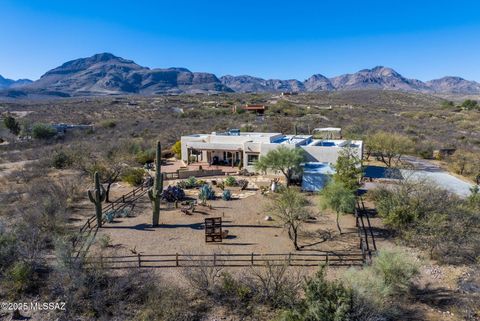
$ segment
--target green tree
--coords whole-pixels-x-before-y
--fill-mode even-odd
[[[289,186],[292,178],[293,174],[302,170],[300,165],[304,160],[304,153],[303,149],[299,148],[288,148],[284,146],[280,146],[280,147],[270,151],[264,156],[261,156],[255,165],[256,170],[266,172],[267,170],[278,171],[282,172],[286,179],[287,186]]]
[[[44,139],[46,140],[54,137],[57,133],[57,131],[51,126],[50,125],[37,123],[33,126],[32,131],[32,137],[36,139]]]
[[[21,130],[20,125],[16,119],[10,115],[7,115],[4,119],[3,121],[5,126],[13,135],[17,136],[20,132]]]
[[[441,105],[443,109],[444,108],[453,108],[455,106],[453,101],[450,101],[446,100],[444,101],[443,101]]]
[[[462,108],[466,110],[471,110],[480,108],[477,101],[476,100],[466,99],[461,105]]]
[[[339,156],[336,163],[334,167],[336,172],[333,176],[334,180],[343,183],[348,189],[355,190],[360,186],[359,182],[362,175],[361,159],[357,156],[353,149],[346,147],[340,151]]]
[[[355,191],[346,187],[343,183],[334,179],[330,181],[320,193],[321,201],[320,203],[323,209],[329,208],[336,212],[336,223],[338,229],[341,235],[342,233],[339,221],[340,214],[353,213],[355,209],[356,200]]]
[[[392,167],[394,164],[394,162],[398,162],[402,156],[411,150],[413,143],[408,137],[395,133],[382,132],[378,132],[373,135],[367,140],[368,146],[367,148],[381,161],[388,167]]]
[[[300,250],[298,243],[298,234],[301,226],[311,215],[310,211],[306,208],[308,201],[300,192],[293,188],[285,188],[281,193],[276,194],[267,208],[268,213],[275,217],[280,221],[281,221],[284,227],[288,232],[289,237],[293,243],[296,250]]]

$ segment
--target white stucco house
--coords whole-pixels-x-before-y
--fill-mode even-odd
[[[356,155],[361,158],[363,155],[363,142],[358,140],[334,140],[330,139],[326,140],[315,139],[310,135],[285,135],[281,133],[241,132],[237,129],[224,132],[213,132],[210,134],[194,134],[181,137],[182,159],[186,164],[194,162],[207,163],[213,165],[235,166],[236,167],[240,165],[250,171],[254,171],[254,164],[259,158],[259,157],[280,146],[285,146],[289,148],[300,148],[304,149],[306,157],[306,162],[312,163],[335,164],[342,148],[349,146]]]

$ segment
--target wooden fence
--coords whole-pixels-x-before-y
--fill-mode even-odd
[[[77,235],[72,241],[72,245],[77,257],[84,253],[88,252],[91,243],[97,232],[98,228],[96,215],[95,214],[90,217],[87,220],[81,227]],[[107,204],[102,209],[102,224],[106,223],[103,214],[113,211],[120,211],[129,206],[133,206],[136,201],[147,193],[149,186],[146,184],[142,184],[126,194]]]
[[[369,264],[370,260],[371,262],[372,254],[377,251],[376,243],[368,213],[367,212],[363,200],[360,196],[357,196],[356,202],[355,213],[357,232],[360,239],[360,249]],[[365,221],[367,222],[365,225]]]
[[[89,263],[109,269],[148,268],[166,268],[189,267],[237,267],[279,265],[300,266],[304,267],[309,266],[318,266],[322,264],[339,267],[360,266],[365,263],[366,257],[360,251],[356,252],[335,252],[298,253],[276,254],[269,253],[265,254],[255,253],[233,254],[218,253],[206,254],[143,254],[119,256],[91,257]]]

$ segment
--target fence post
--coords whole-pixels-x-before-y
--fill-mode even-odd
[[[137,254],[138,258],[138,266],[141,267],[141,254],[139,253]]]
[[[213,265],[216,266],[216,253],[213,253]]]
[[[329,263],[329,254],[327,251],[326,256],[326,265],[330,264]]]
[[[291,263],[291,259],[292,253],[289,253],[288,260],[288,264],[290,267]]]
[[[122,202],[125,203],[125,195],[122,195]]]
[[[136,189],[133,189],[133,191],[132,195],[135,196]]]
[[[178,268],[179,264],[179,256],[177,252],[176,254],[176,265]]]
[[[90,223],[90,219],[87,220],[88,226],[89,230],[91,228]]]
[[[251,256],[251,265],[254,265],[254,254],[252,251]]]

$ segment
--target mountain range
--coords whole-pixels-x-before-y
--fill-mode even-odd
[[[0,75],[0,89],[10,88],[14,88],[24,86],[24,85],[32,83],[32,81],[28,79],[22,79],[14,80],[6,78]]]
[[[456,94],[480,94],[480,83],[463,79],[459,77],[446,77],[425,82],[419,80],[406,78],[391,68],[380,66],[369,69],[364,69],[352,74],[346,74],[330,78],[317,73],[304,81],[293,79],[284,80],[276,79],[264,79],[247,75],[235,76],[228,75],[218,78],[213,73],[199,72],[192,72],[185,68],[152,69],[141,66],[130,60],[115,56],[109,53],[100,53],[87,58],[82,58],[70,61],[47,72],[34,82],[24,79],[16,80],[6,79],[0,76],[0,95],[12,97],[49,96],[59,96],[64,97],[77,96],[138,94],[146,95],[165,94],[234,92],[310,92],[373,89],[407,91],[429,93]]]

